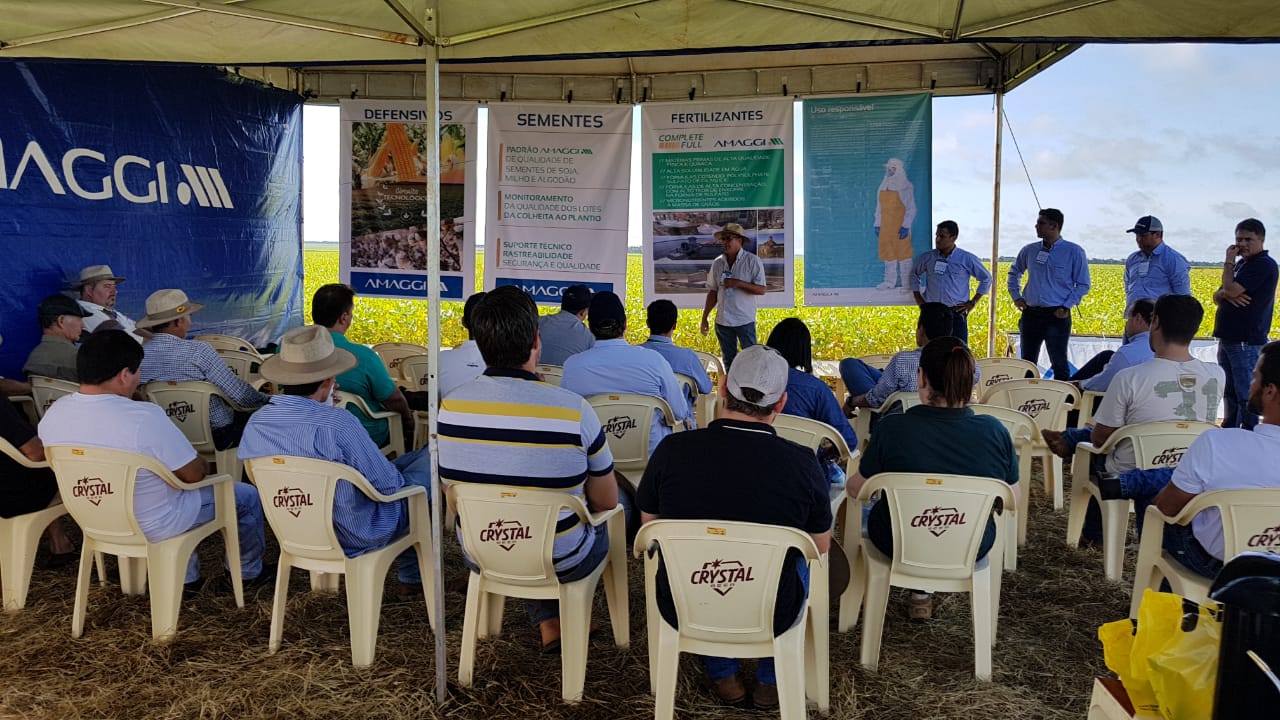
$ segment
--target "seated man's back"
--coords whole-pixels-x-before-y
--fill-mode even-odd
[[[1094,418],[1098,424],[1116,428],[1139,423],[1180,420],[1187,421],[1214,422],[1222,392],[1223,372],[1219,366],[1194,359],[1178,362],[1162,358],[1154,358],[1142,364],[1122,370],[1114,377]],[[1123,442],[1106,460],[1106,471],[1118,474],[1136,468],[1136,459],[1131,443]]]
[[[592,291],[584,285],[574,285],[565,289],[562,295],[560,311],[540,317],[539,328],[542,348],[539,363],[553,365],[563,365],[568,358],[573,355],[593,347],[596,340],[583,323],[582,315],[588,307],[592,297]]]

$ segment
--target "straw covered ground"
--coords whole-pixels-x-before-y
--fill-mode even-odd
[[[508,603],[503,636],[480,644],[474,688],[455,687],[464,595],[459,591],[446,593],[449,699],[441,708],[433,704],[433,646],[423,603],[387,601],[383,609],[376,661],[370,669],[351,668],[344,596],[308,592],[304,572],[294,572],[283,646],[275,656],[266,653],[271,610],[269,587],[239,611],[229,595],[205,595],[183,606],[177,639],[166,645],[152,644],[146,598],[123,597],[112,585],[92,589],[85,635],[77,641],[69,636],[75,571],[36,571],[26,609],[0,619],[0,718],[455,718],[480,720],[558,718],[652,718],[644,624],[643,582],[638,561],[631,560],[631,649],[620,651],[604,640],[592,641],[584,701],[575,707],[561,704],[559,659],[539,655],[536,633],[527,625],[520,602]],[[878,674],[864,671],[857,663],[861,624],[848,634],[831,633],[832,718],[904,719],[951,718],[1079,719],[1085,715],[1092,677],[1105,673],[1095,627],[1127,615],[1128,587],[1105,582],[1099,553],[1064,546],[1065,513],[1054,513],[1038,487],[1033,495],[1029,542],[1020,557],[1019,571],[1005,574],[992,684],[975,682],[970,610],[967,595],[942,595],[931,623],[913,623],[905,619],[905,594],[893,591]],[[694,718],[770,717],[761,713],[721,708],[711,700],[698,661],[683,657],[676,716]],[[464,576],[456,543],[446,537],[446,583],[461,587]],[[215,540],[200,550],[206,572],[221,573]],[[604,620],[603,595],[598,592],[596,618]]]

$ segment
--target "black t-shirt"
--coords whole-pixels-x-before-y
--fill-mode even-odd
[[[19,448],[36,436],[36,431],[31,427],[18,410],[7,398],[0,396],[0,437],[2,437],[16,448]],[[7,455],[0,453],[0,474],[8,476],[14,473],[25,472],[26,468],[15,461]]]
[[[1217,306],[1213,336],[1228,342],[1241,342],[1253,345],[1265,344],[1268,339],[1273,313],[1278,272],[1277,264],[1265,250],[1238,263],[1234,275],[1235,281],[1243,286],[1251,301],[1247,306],[1239,307],[1224,301]]]
[[[4,453],[0,453],[0,517],[8,518],[45,508],[57,493],[57,487],[52,471],[43,468],[35,469],[24,467]],[[36,432],[8,399],[0,396],[0,436],[18,449],[36,436]]]
[[[812,450],[778,437],[768,424],[723,419],[714,421],[706,429],[677,433],[664,438],[650,459],[636,494],[640,511],[668,519],[740,521],[791,527],[816,535],[832,529],[828,482]],[[794,623],[804,599],[804,586],[789,564],[781,579],[775,611],[775,632],[782,633]],[[663,617],[673,625],[678,625],[664,568],[658,575],[658,601]]]

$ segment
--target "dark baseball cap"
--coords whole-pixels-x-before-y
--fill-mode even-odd
[[[1151,232],[1162,232],[1163,228],[1160,220],[1156,217],[1151,215],[1141,217],[1137,220],[1134,226],[1126,231],[1127,233],[1144,234]]]
[[[48,296],[41,301],[38,306],[38,316],[41,321],[55,319],[60,316],[67,315],[78,317],[87,317],[92,314],[86,311],[74,300],[60,293]]]
[[[575,314],[589,307],[592,297],[592,293],[591,289],[584,285],[579,284],[567,287],[563,292],[561,298],[561,306],[562,310]]]
[[[615,323],[621,325],[625,323],[626,317],[624,305],[618,295],[609,291],[604,291],[593,294],[588,310],[587,322],[592,329],[603,327],[610,323]]]

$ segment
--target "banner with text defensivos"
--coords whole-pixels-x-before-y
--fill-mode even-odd
[[[791,99],[723,102],[650,104],[642,105],[644,259],[646,302],[663,297],[684,308],[703,308],[707,290],[707,276],[713,260],[723,252],[714,235],[728,223],[740,223],[749,239],[742,247],[760,257],[766,272],[767,293],[758,299],[761,307],[793,307],[794,301],[792,226],[793,178],[792,164],[793,108]]]
[[[484,281],[486,290],[505,285],[519,285],[539,303],[558,305],[564,288],[582,283],[597,291],[610,290],[625,298],[632,113],[631,106],[550,105],[504,103],[488,108],[488,183]]]
[[[362,296],[426,299],[428,274],[427,183],[426,133],[430,131],[428,111],[423,101],[341,101],[340,278]],[[477,106],[467,103],[440,103],[440,267],[442,300],[461,300],[474,292],[476,155]]]
[[[804,302],[814,306],[895,305],[914,304],[908,281],[913,257],[932,248],[931,187],[931,94],[893,96],[808,99],[803,104],[805,209]]]

